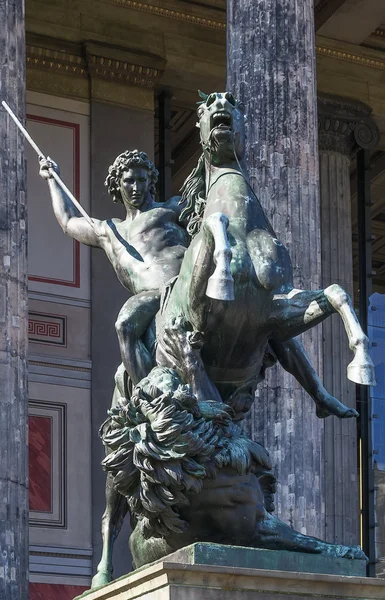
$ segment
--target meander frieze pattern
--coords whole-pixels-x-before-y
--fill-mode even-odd
[[[82,78],[87,78],[89,74],[100,79],[111,80],[124,84],[129,84],[152,89],[162,74],[162,70],[143,65],[91,54],[88,54],[87,60],[81,56],[34,45],[27,45],[27,67],[54,71]]]

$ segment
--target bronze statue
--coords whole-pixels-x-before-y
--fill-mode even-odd
[[[53,162],[43,161],[40,174],[48,179],[55,213],[64,231],[84,243],[103,248],[123,285],[133,294],[121,311],[116,323],[124,368],[118,369],[112,408],[101,432],[108,453],[103,465],[107,471],[107,507],[102,521],[103,555],[92,586],[104,584],[112,579],[112,546],[129,505],[134,532],[129,540],[136,568],[194,541],[212,541],[257,547],[289,549],[353,557],[362,556],[360,548],[331,545],[295,532],[272,516],[274,479],[266,450],[245,437],[238,424],[251,406],[256,385],[263,377],[265,369],[278,359],[313,398],[319,418],[334,415],[344,419],[358,415],[326,392],[296,336],[335,312],[341,313],[355,357],[348,369],[350,379],[370,386],[374,383],[373,366],[367,351],[368,341],[360,327],[347,294],[337,285],[315,292],[293,289],[290,256],[276,237],[249,183],[244,159],[244,111],[230,93],[205,95],[198,112],[203,154],[182,189],[182,197],[160,205],[154,201],[155,168],[144,153],[124,152],[110,168],[106,183],[115,201],[122,200],[127,210],[126,220],[95,221],[93,227],[82,217],[49,174]],[[218,506],[229,506],[222,516],[218,520]]]

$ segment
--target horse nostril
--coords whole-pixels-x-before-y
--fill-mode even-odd
[[[234,97],[230,92],[226,92],[225,97],[228,102],[234,106],[236,105],[236,102]]]

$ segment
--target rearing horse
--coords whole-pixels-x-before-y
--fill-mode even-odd
[[[182,199],[188,202],[181,216],[193,240],[185,254],[178,279],[167,290],[157,324],[158,338],[157,360],[159,365],[176,369],[198,398],[228,401],[242,391],[261,371],[268,344],[285,342],[316,325],[336,311],[342,318],[354,358],[347,368],[348,378],[359,384],[375,385],[374,367],[368,351],[368,340],[359,323],[347,292],[337,284],[315,291],[294,289],[293,270],[288,250],[277,238],[257,198],[249,184],[244,159],[245,143],[243,106],[229,93],[211,93],[198,107],[200,136],[203,152],[195,169],[184,184]]]
[[[234,420],[239,420],[250,407],[255,387],[268,364],[269,350],[303,351],[294,338],[335,312],[342,317],[354,357],[348,368],[348,377],[357,383],[375,385],[374,368],[368,352],[368,340],[359,324],[347,293],[338,284],[316,291],[294,289],[292,267],[288,251],[277,238],[248,182],[244,160],[245,141],[243,110],[230,93],[209,95],[197,110],[203,153],[196,168],[184,184],[182,200],[187,200],[181,216],[192,239],[182,261],[179,276],[165,287],[156,323],[157,345],[156,356],[157,366],[135,388],[131,396],[122,388],[102,437],[109,452],[102,464],[112,474],[111,485],[129,503],[133,526],[130,544],[135,567],[139,567],[198,540],[247,546],[321,553],[337,557],[365,558],[360,548],[330,544],[294,531],[270,513],[272,509],[268,494],[273,493],[271,465],[264,449],[245,437]],[[336,415],[342,418],[356,416],[355,411],[332,399],[323,405],[318,402],[318,416]],[[105,554],[99,566],[110,565],[112,515],[106,512]]]

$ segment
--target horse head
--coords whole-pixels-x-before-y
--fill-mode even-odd
[[[245,151],[244,110],[244,105],[236,100],[230,92],[219,93],[215,92],[207,95],[200,92],[200,96],[203,100],[197,109],[198,121],[197,125],[200,130],[200,136],[202,147],[206,157],[210,159],[210,163],[218,165],[225,161],[233,159],[235,153],[238,160],[242,160]]]

